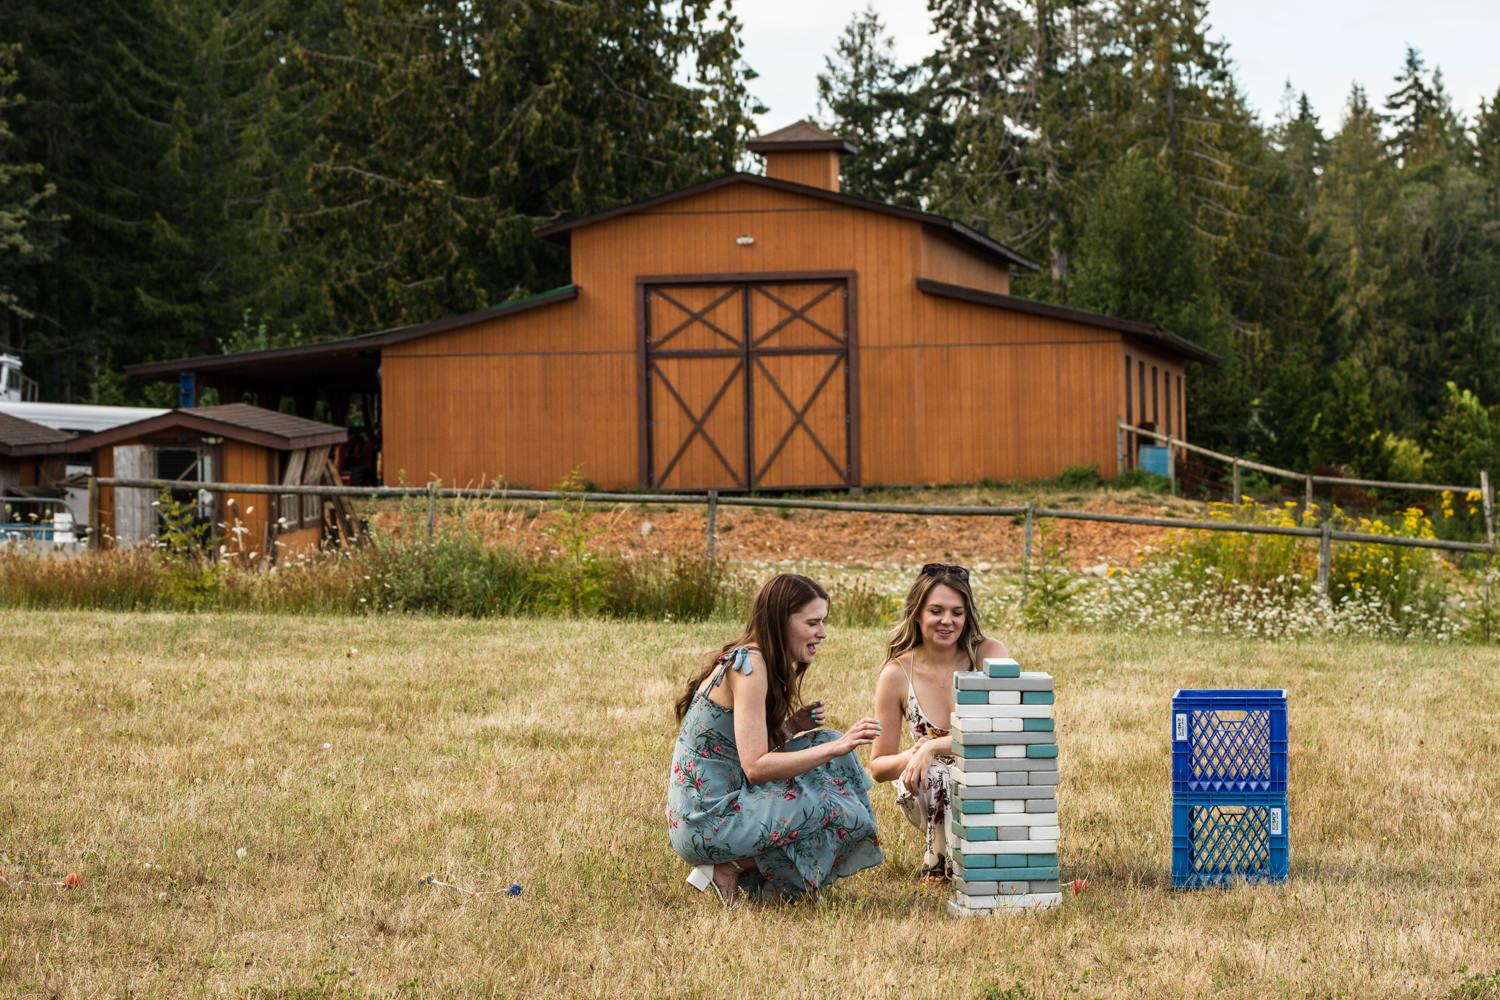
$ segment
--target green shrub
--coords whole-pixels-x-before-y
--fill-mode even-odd
[[[1167,493],[1170,487],[1170,480],[1166,477],[1138,468],[1124,471],[1115,478],[1112,484],[1114,488],[1124,490],[1132,489],[1147,493],[1156,494]]]
[[[1062,489],[1073,490],[1091,489],[1099,485],[1100,479],[1097,464],[1084,465],[1067,467],[1058,477],[1057,482]]]

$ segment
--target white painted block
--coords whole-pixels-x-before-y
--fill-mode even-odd
[[[992,718],[989,720],[991,728],[990,731],[998,733],[1005,732],[1019,732],[1023,731],[1023,720],[1016,718]]]
[[[1026,745],[998,745],[994,747],[995,753],[993,758],[975,758],[978,759],[1025,759],[1025,755]]]
[[[1004,823],[985,823],[979,821],[1003,814],[1011,815],[1018,814],[1024,814],[1025,800],[1013,799],[1011,800],[992,800],[993,812],[988,814],[964,814],[961,821],[966,825],[984,826],[991,825],[1023,825],[1018,822],[1013,824],[1008,817]]]
[[[1004,825],[1013,826],[1022,826],[1046,828],[1058,828],[1058,813],[1025,813],[1020,818],[1008,819]],[[1039,839],[1043,839],[1038,835],[1033,833]]]
[[[989,704],[985,705],[957,705],[953,713],[958,716],[974,716],[991,718],[993,728],[993,720],[1004,719],[1052,718],[1054,705],[1025,705],[1021,704],[1005,705]]]
[[[976,787],[993,786],[997,784],[996,772],[967,772],[955,766],[951,766],[949,773],[954,780],[969,787]]]
[[[994,854],[1052,854],[1057,852],[1057,840],[1039,840],[1009,841],[958,841],[958,849],[969,855]]]
[[[989,705],[1019,705],[1021,701],[1021,691],[1001,691],[992,691],[988,692]]]
[[[1051,679],[1051,675],[1045,672],[1035,671],[1023,671],[1019,674],[1021,678],[1038,679]]]
[[[1034,826],[1032,829],[1032,836],[1041,839],[1050,839],[1054,841],[1060,839],[1060,827],[1056,826]]]
[[[992,720],[988,718],[965,716],[955,716],[952,720],[952,729],[962,733],[987,733],[992,732]]]
[[[995,719],[1053,718],[1053,705],[1003,705],[985,704],[983,705],[956,705],[953,710],[953,717],[958,718],[974,717],[992,719],[992,730]]]
[[[955,892],[953,903],[959,909],[979,912],[986,911],[1008,911],[1052,908],[1061,905],[1061,893],[1031,893],[1016,895],[970,896]]]

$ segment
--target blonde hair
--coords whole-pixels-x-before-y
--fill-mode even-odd
[[[986,639],[982,631],[966,571],[962,567],[932,564],[924,568],[909,590],[903,603],[901,619],[888,636],[886,661],[893,660],[907,652],[923,645],[920,624],[921,611],[934,587],[940,584],[949,587],[961,596],[965,612],[964,625],[959,637],[959,645],[967,655],[972,669],[980,669],[978,650]]]

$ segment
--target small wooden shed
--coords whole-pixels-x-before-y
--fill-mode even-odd
[[[21,490],[60,488],[65,476],[65,460],[74,436],[0,411],[0,495]]]
[[[243,484],[322,485],[336,482],[331,450],[348,440],[346,429],[242,403],[224,405],[175,410],[77,439],[74,449],[92,451],[95,474],[100,477],[167,479],[179,484],[173,498],[196,505],[196,519],[211,523],[214,535],[231,555],[249,561],[276,559],[288,552],[318,547],[331,528],[322,496],[215,493],[199,490],[196,484],[214,482]],[[145,489],[100,489],[98,517],[103,539],[114,545],[145,544],[155,539],[159,525],[155,493]]]
[[[195,384],[274,386],[274,372],[359,386],[378,379],[384,480],[549,487],[574,470],[605,488],[761,490],[1026,480],[1055,476],[1070,466],[1094,465],[1106,477],[1118,473],[1116,421],[1143,424],[1186,440],[1187,362],[1216,360],[1212,354],[1153,325],[1042,303],[1011,295],[1011,272],[1037,265],[973,227],[944,216],[849,196],[839,190],[839,160],[855,146],[804,121],[754,140],[748,147],[765,158],[765,175],[735,173],[590,216],[545,226],[536,234],[570,248],[571,284],[524,300],[416,326],[323,344],[138,366],[131,374],[155,378],[191,375]]]

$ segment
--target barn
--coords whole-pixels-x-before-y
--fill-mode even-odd
[[[1210,353],[1157,327],[1012,296],[1011,275],[1037,265],[970,226],[942,216],[849,196],[839,191],[839,157],[858,153],[852,144],[805,121],[752,140],[748,148],[764,158],[765,174],[736,173],[537,231],[570,248],[571,282],[562,288],[479,312],[323,344],[135,366],[130,374],[219,388],[222,398],[290,399],[308,417],[318,396],[340,417],[357,401],[367,426],[378,426],[382,480],[547,487],[574,472],[603,488],[784,490],[1036,479],[1090,463],[1108,477],[1118,472],[1116,421],[1143,425],[1185,439],[1186,362],[1215,360]]]

